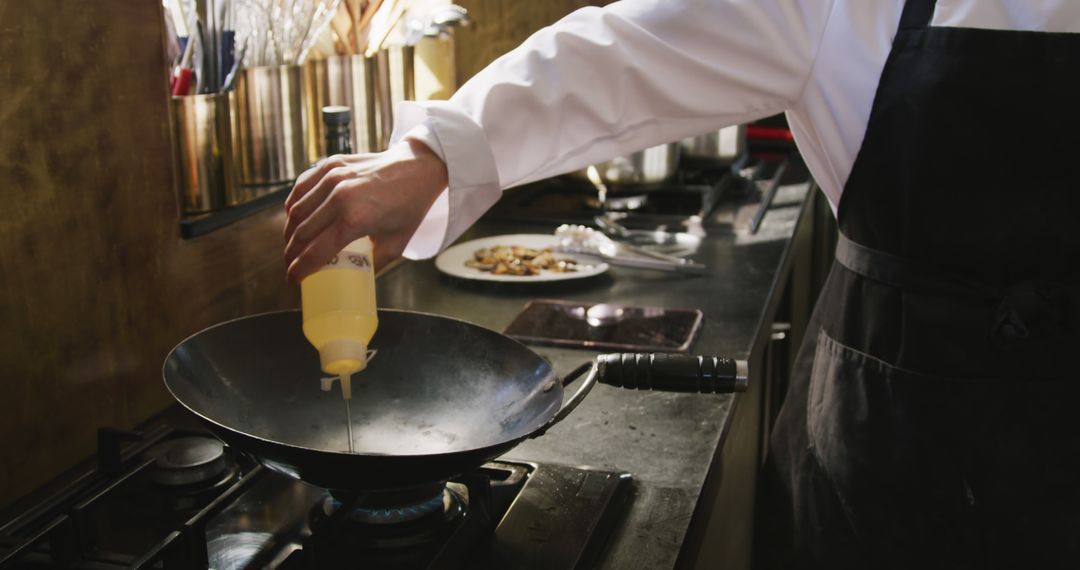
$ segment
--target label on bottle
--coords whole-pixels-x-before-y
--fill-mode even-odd
[[[373,269],[373,264],[369,255],[365,253],[342,251],[327,263],[326,267],[354,269],[362,271],[371,272]]]

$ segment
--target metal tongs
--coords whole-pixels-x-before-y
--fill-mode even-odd
[[[556,244],[555,251],[597,258],[611,265],[636,268],[694,274],[705,274],[709,272],[705,265],[680,258],[640,248],[614,241],[602,233],[586,226],[564,224],[555,230]]]

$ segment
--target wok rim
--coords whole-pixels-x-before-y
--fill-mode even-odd
[[[200,419],[233,436],[256,441],[263,445],[268,445],[306,454],[332,455],[335,459],[352,457],[410,459],[449,457],[465,454],[479,453],[485,450],[510,445],[506,450],[511,449],[537,432],[546,429],[562,407],[564,394],[562,379],[548,360],[542,357],[523,343],[492,329],[461,319],[438,314],[400,309],[379,308],[378,311],[431,317],[461,323],[472,327],[476,327],[497,335],[531,353],[549,370],[556,380],[551,390],[558,390],[560,405],[538,426],[527,433],[501,442],[474,448],[436,453],[414,454],[378,454],[319,449],[282,442],[251,434],[223,424],[195,410],[176,395],[165,373],[169,363],[178,349],[189,341],[207,332],[236,322],[268,316],[301,313],[301,309],[288,309],[262,312],[235,318],[212,325],[187,336],[170,350],[162,366],[162,378],[168,392],[177,403]]]

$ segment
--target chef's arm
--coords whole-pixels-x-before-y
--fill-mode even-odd
[[[338,158],[299,180],[290,198],[286,257],[293,280],[308,274],[355,237],[370,234],[386,260],[402,253],[411,258],[430,257],[455,240],[499,198],[502,189],[568,171],[621,154],[780,112],[797,100],[808,77],[833,4],[832,0],[626,0],[601,8],[585,8],[540,31],[471,79],[448,101],[401,104],[396,117],[395,142],[386,154]],[[409,213],[391,212],[393,207],[406,207]]]
[[[626,153],[781,112],[799,97],[812,65],[832,4],[832,0],[627,0],[602,8],[585,8],[540,31],[469,80],[448,102],[404,103],[397,130],[399,136],[422,124],[415,136],[444,158],[449,170],[449,192],[438,199],[405,253],[409,257],[429,257],[451,243],[499,198],[502,189],[567,172]]]

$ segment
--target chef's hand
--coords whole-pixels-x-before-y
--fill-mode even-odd
[[[332,156],[300,175],[285,203],[287,215],[284,236],[286,243],[285,258],[289,280],[296,283],[328,262],[350,242],[367,235],[373,240],[376,267],[381,267],[399,257],[432,204],[447,184],[446,165],[423,143],[406,138],[383,153]]]

